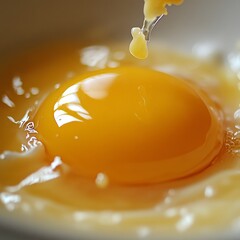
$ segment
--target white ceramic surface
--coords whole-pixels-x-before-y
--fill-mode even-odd
[[[142,22],[142,12],[143,0],[33,0],[0,0],[0,51],[1,57],[13,51],[17,48],[23,48],[32,44],[50,39],[56,39],[74,36],[84,36],[86,31],[89,37],[97,42],[100,39],[108,38],[119,39],[130,39],[130,26],[140,26]],[[235,47],[235,43],[240,39],[240,32],[239,28],[240,18],[240,0],[185,0],[185,3],[179,7],[172,7],[169,12],[169,15],[162,20],[154,30],[152,37],[155,41],[164,41],[174,48],[190,51],[196,42],[209,42],[213,43],[226,53]],[[51,239],[46,231],[45,233],[33,228],[29,229],[23,228],[18,225],[18,230],[12,220],[0,219],[0,239],[12,240],[21,239]],[[239,237],[226,232],[227,236],[216,236],[210,239],[238,239]],[[86,236],[78,236],[77,239],[86,239]],[[98,34],[91,34],[93,30]]]

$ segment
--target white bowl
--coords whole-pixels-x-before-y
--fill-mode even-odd
[[[17,49],[21,49],[40,42],[55,39],[68,38],[86,36],[97,42],[105,38],[110,39],[125,39],[130,40],[130,28],[133,26],[141,26],[143,18],[142,12],[143,0],[70,0],[66,1],[58,0],[26,0],[22,1],[16,0],[0,0],[0,53],[2,57],[11,53]],[[154,30],[152,37],[154,41],[166,42],[175,49],[179,49],[185,51],[191,51],[193,47],[196,43],[211,43],[220,50],[226,53],[234,49],[236,43],[240,38],[239,26],[240,20],[240,0],[213,0],[209,1],[193,0],[185,0],[184,4],[178,7],[171,7],[169,11],[169,15],[162,20]],[[41,230],[41,226],[36,226],[32,228],[27,228],[24,222],[20,225],[11,219],[5,219],[0,217],[0,233],[1,239],[11,240],[24,239],[47,239],[55,237],[58,239],[68,239],[67,234],[60,237],[59,232],[53,230],[51,233],[46,230]],[[229,233],[219,236],[216,232],[216,236],[211,236],[211,239],[239,239],[239,236]],[[76,236],[77,239],[93,239],[98,235],[96,233],[88,236]],[[99,33],[95,35],[91,34],[93,31]]]

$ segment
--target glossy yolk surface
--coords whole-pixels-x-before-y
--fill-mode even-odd
[[[207,167],[218,153],[222,145],[223,137],[222,122],[215,113],[214,106],[205,96],[180,79],[153,70],[133,67],[120,67],[113,69],[108,69],[85,73],[63,84],[59,89],[54,91],[42,104],[35,117],[35,121],[39,134],[39,138],[44,144],[48,153],[51,157],[58,156],[76,172],[81,176],[95,179],[98,173],[105,173],[111,182],[122,184],[143,184],[164,182],[188,176]]]

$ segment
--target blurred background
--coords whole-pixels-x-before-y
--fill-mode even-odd
[[[30,43],[49,39],[66,38],[77,36],[81,38],[95,39],[131,39],[130,30],[132,26],[141,26],[143,19],[142,9],[144,0],[56,0],[0,0],[0,51],[6,50],[16,46],[26,45]],[[237,38],[240,39],[239,24],[240,20],[239,13],[239,0],[185,0],[184,4],[178,7],[172,6],[169,10],[169,15],[161,20],[154,30],[153,35],[153,39],[168,42],[168,44],[187,49],[196,42],[212,41],[216,42],[227,50],[235,43]]]

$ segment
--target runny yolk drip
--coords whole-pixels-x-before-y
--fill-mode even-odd
[[[141,29],[136,27],[137,28],[132,28],[131,32],[133,39],[130,44],[129,49],[130,53],[134,56],[139,59],[146,59],[148,55],[148,50],[147,43],[145,39],[145,37]]]
[[[94,72],[88,72],[69,81],[53,92],[42,104],[35,117],[35,122],[38,127],[39,139],[43,142],[50,157],[60,156],[63,162],[69,165],[72,170],[81,176],[94,179],[100,173],[106,174],[110,182],[121,184],[140,184],[159,183],[186,177],[200,171],[209,166],[221,149],[223,138],[223,131],[222,122],[213,103],[204,95],[182,80],[166,74],[149,69],[133,67],[121,67],[113,69],[107,69]]]
[[[144,15],[146,20],[148,21],[152,21],[157,17],[163,15],[167,15],[168,13],[166,7],[168,5],[178,5],[182,4],[183,0],[145,0],[144,9]]]
[[[142,29],[141,29],[137,27],[132,28],[131,33],[133,38],[130,44],[129,49],[130,53],[135,57],[139,59],[143,59],[147,58],[148,54],[147,41],[149,38],[151,31],[159,19],[164,15],[167,15],[167,10],[166,6],[174,4],[175,5],[179,5],[184,1],[182,0],[145,0],[144,7],[144,23]]]

